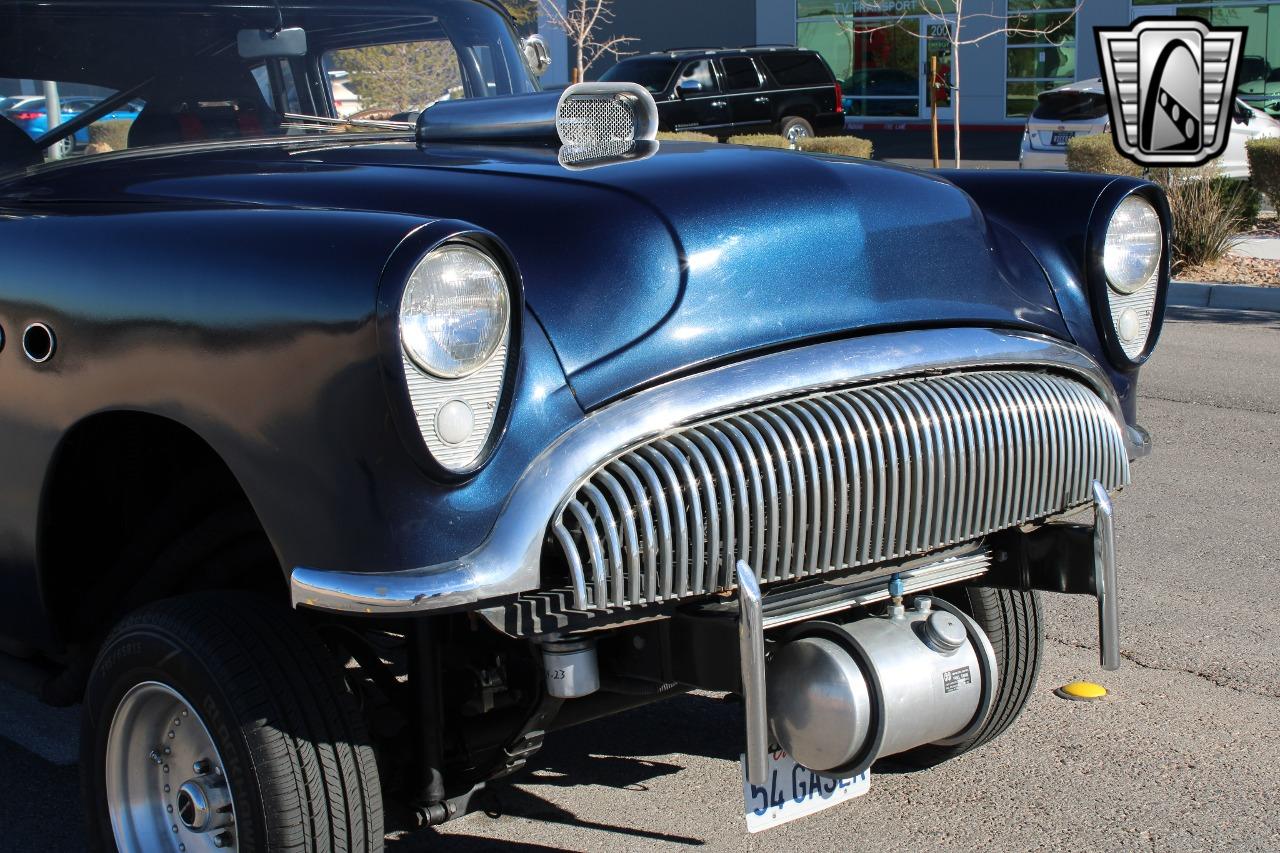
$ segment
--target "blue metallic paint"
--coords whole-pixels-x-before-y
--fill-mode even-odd
[[[11,592],[0,605],[5,634],[36,636],[40,604],[35,502],[62,436],[79,421],[103,410],[148,412],[187,425],[226,461],[256,508],[284,566],[390,571],[442,562],[476,548],[529,461],[591,409],[668,377],[802,342],[908,328],[968,326],[1015,329],[1073,340],[1104,361],[1082,280],[1083,231],[1103,186],[1091,178],[952,175],[970,194],[935,176],[866,163],[726,146],[667,144],[650,160],[577,174],[558,166],[554,149],[481,148],[362,138],[128,152],[38,169],[0,181],[0,245],[25,247],[0,270],[0,326],[10,335],[35,319],[47,321],[59,334],[60,350],[50,364],[34,366],[12,345],[0,350],[0,471],[0,586]],[[459,487],[422,464],[420,437],[406,425],[402,384],[387,363],[387,298],[399,285],[392,260],[461,228],[491,232],[518,269],[526,295],[505,431],[488,465]],[[1054,228],[1023,215],[1015,190],[1041,207],[1046,193],[1063,200]],[[1132,415],[1132,371],[1112,370],[1118,391]],[[55,271],[39,260],[55,253],[63,259]]]
[[[178,157],[102,166],[99,175],[117,196],[241,204],[328,206],[339,198],[344,207],[450,217],[490,231],[509,244],[524,277],[529,305],[543,323],[580,400],[588,410],[661,377],[739,355],[818,337],[937,324],[1009,327],[1060,335],[1066,333],[1044,274],[1029,279],[1024,259],[992,251],[993,238],[973,200],[945,181],[914,171],[837,158],[797,157],[792,152],[670,142],[652,159],[583,173],[569,173],[558,164],[554,150],[331,143],[324,145],[229,150],[219,157]],[[568,254],[547,246],[568,239],[574,243]]]

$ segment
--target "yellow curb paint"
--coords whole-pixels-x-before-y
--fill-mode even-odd
[[[1073,681],[1055,690],[1055,694],[1064,699],[1079,701],[1088,701],[1102,699],[1108,695],[1107,689],[1101,685],[1085,681]]]

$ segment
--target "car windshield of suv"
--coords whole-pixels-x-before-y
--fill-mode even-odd
[[[162,145],[198,144],[368,130],[406,133],[414,114],[442,100],[537,92],[508,18],[492,6],[470,0],[297,0],[194,3],[168,0],[138,0],[110,3],[20,0],[0,6],[0,91],[12,93],[0,111],[0,173],[46,161]],[[283,26],[305,31],[305,50],[279,51],[267,56],[240,47],[244,33],[268,39]],[[57,97],[61,106],[51,123],[44,97]]]
[[[631,82],[642,86],[652,93],[664,92],[676,68],[676,62],[670,59],[656,58],[638,58],[621,62],[607,70],[600,79],[607,82]]]

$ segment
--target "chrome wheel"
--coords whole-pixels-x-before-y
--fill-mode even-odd
[[[800,139],[810,137],[811,135],[808,129],[804,125],[796,123],[787,129],[786,138],[794,147]]]
[[[107,803],[117,848],[123,853],[155,853],[237,849],[234,805],[219,753],[208,730],[192,705],[176,690],[158,682],[141,682],[127,691],[118,704],[109,727],[105,759],[105,787]]]

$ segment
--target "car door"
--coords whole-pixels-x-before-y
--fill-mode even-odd
[[[721,129],[729,126],[732,120],[728,102],[721,91],[711,59],[704,58],[686,62],[680,66],[675,78],[672,99],[668,108],[669,122],[674,130]]]
[[[734,130],[761,130],[773,123],[770,95],[764,90],[764,77],[754,59],[749,56],[731,56],[720,58],[721,76],[724,97],[727,102]]]

